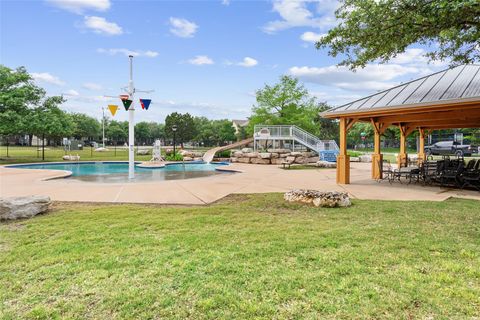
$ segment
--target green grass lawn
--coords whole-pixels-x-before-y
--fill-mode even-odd
[[[480,211],[478,201],[452,200],[441,202],[415,202],[355,201],[351,208],[323,209],[283,202],[281,194],[231,196],[211,206],[174,207],[138,205],[103,205],[57,204],[51,213],[28,220],[0,224],[0,319],[132,319],[334,319],[477,319],[480,315]]]

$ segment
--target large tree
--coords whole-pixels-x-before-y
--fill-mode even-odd
[[[192,116],[188,113],[182,114],[174,112],[166,116],[165,123],[165,132],[168,137],[173,137],[173,133],[172,129],[175,124],[177,126],[177,130],[175,135],[177,143],[180,143],[182,148],[184,143],[192,140],[195,136],[197,132],[196,126]]]
[[[26,117],[30,112],[32,107],[37,105],[41,102],[45,95],[45,91],[34,84],[33,80],[24,67],[20,67],[15,70],[13,70],[0,64],[0,135],[6,137],[27,132],[26,127],[27,122]]]
[[[272,86],[268,85],[256,92],[257,105],[252,108],[252,115],[249,119],[248,133],[252,134],[254,125],[258,124],[283,125],[295,125],[315,135],[319,136],[322,130],[321,125],[331,127],[336,128],[336,124],[327,119],[319,121],[319,112],[327,110],[329,108],[326,104],[317,102],[315,97],[310,96],[307,89],[299,83],[298,79],[286,75],[281,77],[279,82]]]
[[[101,125],[98,120],[85,114],[79,113],[74,113],[71,115],[75,124],[75,128],[73,134],[76,139],[80,139],[85,138],[89,140],[96,140],[100,136],[101,132]]]
[[[329,54],[334,56],[340,55],[343,59],[340,64],[351,68],[364,67],[367,63],[377,61],[385,62],[405,51],[408,46],[417,43],[425,45],[429,47],[428,57],[433,60],[450,60],[455,64],[471,63],[480,60],[480,4],[478,0],[341,0],[342,4],[336,12],[336,16],[339,23],[317,42],[317,48],[329,47]]]
[[[128,136],[128,122],[120,122],[113,120],[109,122],[105,133],[109,140],[113,141],[116,145],[119,141],[124,142],[127,140]]]

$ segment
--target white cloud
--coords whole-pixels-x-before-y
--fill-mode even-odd
[[[87,10],[104,11],[108,10],[111,5],[110,0],[45,0],[53,6],[75,13],[80,14]]]
[[[91,16],[84,16],[84,26],[89,29],[98,34],[113,35],[119,35],[123,33],[123,29],[118,25],[116,23],[107,21],[104,17]]]
[[[173,34],[179,37],[187,38],[192,37],[195,33],[198,27],[198,25],[193,22],[180,18],[170,17],[169,21],[171,26],[170,31]]]
[[[111,55],[123,54],[123,55],[127,56],[131,55],[135,57],[146,57],[153,58],[158,56],[158,52],[153,51],[149,50],[145,51],[139,50],[131,50],[124,48],[109,48],[111,49],[98,48],[96,52]]]
[[[238,64],[239,66],[248,67],[252,67],[257,65],[258,63],[258,61],[250,57],[245,57],[242,62],[239,62]]]
[[[69,96],[78,96],[80,95],[78,91],[71,89],[66,91],[62,94]]]
[[[223,5],[227,6],[230,5],[230,0],[222,0],[221,4],[222,2],[222,6]]]
[[[290,74],[297,77],[303,81],[350,90],[382,90],[387,89],[398,83],[397,78],[409,75],[415,75],[421,73],[422,69],[411,66],[405,66],[397,64],[370,64],[363,68],[354,72],[345,67],[330,66],[324,67],[309,67],[305,66],[301,67],[296,66],[289,69]]]
[[[61,80],[57,77],[50,74],[46,72],[42,73],[31,73],[32,78],[37,81],[56,85],[61,86],[65,85],[65,82]]]
[[[273,3],[273,11],[278,13],[282,20],[269,21],[263,28],[264,32],[268,33],[272,33],[294,27],[313,27],[322,29],[332,26],[335,22],[334,12],[336,7],[338,6],[338,1],[332,0],[293,0],[275,0]],[[306,5],[313,2],[317,3],[317,8],[316,13],[319,15],[315,16]]]
[[[314,43],[318,42],[321,38],[325,36],[325,34],[323,34],[312,32],[309,31],[302,34],[300,38],[304,41],[307,42]]]
[[[82,86],[83,88],[94,91],[97,91],[102,89],[102,86],[98,84],[94,83],[90,83],[92,82],[88,83],[84,83]]]
[[[195,58],[188,60],[188,63],[195,65],[209,65],[214,64],[214,61],[210,58],[208,56],[204,56],[202,55],[200,56],[196,56]]]

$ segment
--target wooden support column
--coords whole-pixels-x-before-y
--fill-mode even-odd
[[[425,155],[424,151],[425,145],[425,133],[424,129],[420,128],[419,129],[419,146],[418,155],[419,163],[425,161]]]
[[[350,184],[350,164],[349,157],[347,154],[347,134],[348,130],[347,128],[349,123],[348,119],[344,118],[340,118],[340,138],[339,140],[340,144],[339,149],[339,154],[337,157],[337,174],[336,176],[337,184]]]
[[[406,152],[406,145],[407,131],[407,127],[403,125],[399,125],[400,133],[400,150],[399,154],[397,158],[397,164],[399,168],[403,166],[406,166],[407,162],[408,156]]]
[[[381,167],[383,159],[383,155],[381,153],[380,143],[381,141],[381,131],[382,127],[380,123],[374,121],[374,119],[370,119],[374,129],[374,152],[372,156],[372,179],[382,179],[382,172]]]

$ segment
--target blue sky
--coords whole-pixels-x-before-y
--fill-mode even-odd
[[[255,101],[254,92],[266,83],[274,84],[282,74],[294,75],[302,81],[312,94],[332,105],[338,105],[446,67],[445,63],[427,64],[422,47],[414,46],[386,65],[371,64],[356,73],[334,66],[339,61],[314,48],[313,42],[336,23],[333,13],[338,4],[335,0],[301,1],[135,1],[87,0],[40,0],[36,1],[0,1],[0,63],[12,68],[24,65],[34,76],[37,83],[46,89],[49,95],[63,94],[68,101],[62,106],[65,110],[85,113],[100,118],[101,107],[112,103],[121,105],[119,99],[110,100],[103,95],[117,96],[128,81],[128,54],[134,54],[134,79],[137,89],[154,89],[154,93],[135,96],[154,100],[148,112],[137,108],[136,121],[163,121],[166,115],[174,111],[212,118],[242,119],[247,117]],[[127,119],[127,113],[122,108],[115,117],[118,121]]]

